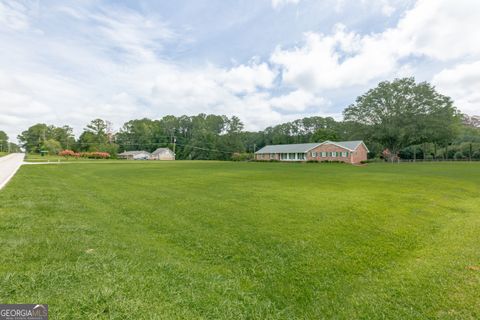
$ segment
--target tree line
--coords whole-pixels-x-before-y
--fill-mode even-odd
[[[20,150],[19,146],[18,145],[14,143],[9,141],[9,137],[8,136],[5,132],[0,130],[0,153],[19,152]]]
[[[343,121],[337,121],[330,117],[309,117],[273,126],[254,132],[244,130],[244,125],[238,117],[221,115],[206,114],[175,116],[169,115],[159,119],[137,119],[126,122],[117,133],[113,131],[111,122],[101,119],[91,120],[77,140],[70,126],[57,127],[52,125],[38,124],[32,126],[18,136],[21,147],[28,152],[57,154],[61,151],[67,149],[79,152],[107,152],[114,156],[120,152],[135,150],[143,150],[151,152],[160,147],[175,148],[177,159],[204,159],[229,160],[236,157],[247,157],[256,150],[268,144],[279,144],[317,142],[328,140],[364,140],[370,149],[370,157],[416,159],[429,158],[480,158],[480,122],[478,118],[463,115],[455,108],[452,99],[437,92],[433,86],[426,82],[416,83],[413,77],[382,82],[356,99],[343,113],[344,117]]]

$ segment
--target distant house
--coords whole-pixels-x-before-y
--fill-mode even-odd
[[[119,159],[136,160],[148,160],[151,156],[151,154],[149,152],[145,151],[126,151],[117,155]]]
[[[267,161],[269,160],[290,161],[306,161],[310,160],[325,161],[340,161],[353,164],[358,163],[367,159],[367,155],[369,151],[363,141],[342,141],[340,142],[328,141],[320,143],[291,144],[277,145],[268,145],[259,150],[255,154],[255,159]]]
[[[150,159],[153,160],[175,160],[175,154],[168,148],[158,148],[151,154]]]

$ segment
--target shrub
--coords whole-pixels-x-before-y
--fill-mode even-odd
[[[248,161],[253,159],[253,155],[250,153],[233,153],[231,159],[233,161]]]
[[[460,160],[464,159],[464,156],[462,152],[459,151],[454,154],[454,159],[456,160]]]
[[[91,152],[87,154],[87,158],[100,159],[106,159],[110,157],[110,154],[106,152]]]
[[[77,157],[79,157],[93,159],[105,159],[110,158],[110,154],[106,152],[82,152],[74,155]]]
[[[320,161],[313,159],[305,161],[308,163],[317,163]]]
[[[49,154],[52,155],[58,154],[61,150],[61,143],[53,139],[50,139],[43,142],[43,144],[42,149],[48,151]]]
[[[325,160],[321,161],[321,163],[344,163],[346,162],[335,160]]]
[[[472,155],[472,159],[475,159],[480,160],[480,151],[475,151]]]
[[[76,157],[78,154],[71,150],[66,149],[68,150],[63,150],[58,153],[59,156],[62,156],[67,158],[70,157]]]

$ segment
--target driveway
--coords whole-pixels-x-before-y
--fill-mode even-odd
[[[18,169],[22,165],[25,154],[21,153],[14,153],[0,158],[0,189],[2,189],[14,175]]]

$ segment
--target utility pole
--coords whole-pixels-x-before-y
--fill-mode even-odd
[[[176,150],[176,138],[177,137],[173,136],[173,151],[175,159],[176,159],[176,152],[175,154]]]

